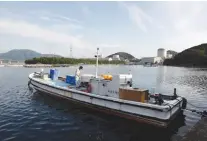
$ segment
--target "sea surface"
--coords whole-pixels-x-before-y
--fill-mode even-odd
[[[185,135],[190,128],[198,122],[201,117],[195,113],[184,111],[183,115],[178,116],[167,129],[161,129],[148,125],[127,120],[88,109],[74,104],[67,101],[41,94],[34,91],[32,93],[28,88],[28,75],[33,72],[40,71],[40,68],[7,67],[6,67],[1,67],[0,70],[0,141],[150,141],[154,140],[159,141],[178,141]],[[117,73],[126,73],[131,72],[133,75],[133,82],[136,87],[149,89],[156,88],[156,91],[167,94],[173,94],[173,88],[177,88],[177,94],[186,97],[190,103],[200,107],[201,110],[207,109],[207,69],[174,67],[152,67],[116,65],[104,65],[99,67],[99,74],[108,73],[114,74]],[[72,66],[74,67],[62,68],[58,68],[60,71],[60,75],[64,76],[67,74],[74,74],[75,70],[78,66]],[[95,73],[95,66],[83,66],[84,68],[83,73]],[[44,71],[49,73],[49,68],[45,68]],[[189,105],[188,105],[188,108],[195,108]]]

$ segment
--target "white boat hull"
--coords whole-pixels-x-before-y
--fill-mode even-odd
[[[119,99],[106,96],[103,96],[95,94],[88,93],[65,87],[56,86],[48,83],[43,80],[37,78],[33,78],[34,74],[29,74],[30,83],[36,90],[52,95],[56,96],[73,101],[77,102],[83,105],[87,105],[87,107],[89,107],[101,110],[101,111],[117,115],[126,118],[144,122],[163,127],[167,127],[167,126],[176,116],[181,110],[182,104],[182,98],[178,98],[171,106],[167,105],[163,106],[146,103],[137,102]]]

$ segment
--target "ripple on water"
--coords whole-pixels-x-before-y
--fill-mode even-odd
[[[4,82],[0,81],[0,87],[1,91],[0,98],[0,141],[7,141],[11,140],[20,141],[37,141],[35,140],[44,141],[55,141],[59,140],[64,141],[73,140],[84,141],[103,140],[124,141],[128,140],[132,141],[139,140],[143,140],[147,141],[152,139],[162,141],[167,141],[175,139],[180,136],[184,136],[188,129],[191,127],[201,118],[197,115],[189,112],[184,112],[184,116],[180,118],[166,131],[149,126],[139,124],[126,120],[112,116],[103,114],[74,105],[64,100],[61,100],[36,93],[32,93],[27,89],[28,74],[37,70],[35,69],[28,69],[20,68],[14,70],[19,75],[12,75],[13,79],[11,79],[11,72],[13,72],[11,68],[5,68],[7,71],[0,69],[0,78],[3,75]],[[163,93],[172,93],[175,86],[180,96],[185,96],[193,105],[207,106],[206,102],[207,98],[207,70],[203,70],[169,67],[147,68],[136,66],[127,67],[111,66],[110,67],[102,66],[101,72],[106,73],[110,70],[114,72],[126,72],[129,68],[133,71],[134,82],[138,82],[137,86],[147,88],[151,88],[156,86],[157,90]],[[67,68],[59,68],[63,76],[71,71]],[[84,72],[89,73],[94,70],[91,67],[84,66]]]

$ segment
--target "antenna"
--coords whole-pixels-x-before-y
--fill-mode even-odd
[[[98,54],[99,48],[97,48],[96,63],[96,79],[98,76]]]

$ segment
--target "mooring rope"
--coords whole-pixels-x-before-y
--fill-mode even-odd
[[[181,109],[183,110],[190,111],[198,114],[202,116],[203,117],[207,117],[207,111],[205,110],[202,111],[194,109],[189,109],[185,108],[187,109]],[[201,109],[206,109],[207,107],[197,106],[188,102],[186,103],[188,104],[195,108],[199,109],[203,108]]]
[[[198,114],[202,116],[203,117],[207,117],[207,112],[205,111],[200,111],[193,109],[181,109],[183,110],[193,112]]]
[[[186,103],[190,105],[193,107],[197,108],[201,108],[206,109],[207,107],[206,105],[206,107],[198,106],[195,105],[188,102]]]

